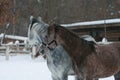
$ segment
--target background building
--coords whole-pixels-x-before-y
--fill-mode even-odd
[[[41,16],[46,23],[50,23],[53,19],[56,23],[61,24],[65,24],[77,22],[92,21],[98,20],[102,20],[111,19],[120,18],[120,9],[119,4],[120,6],[120,0],[0,0],[0,30],[1,34],[4,30],[7,23],[10,23],[10,26],[7,32],[9,34],[24,36],[27,36],[27,33],[29,21],[29,17],[32,15],[36,17]],[[86,28],[79,26],[81,27],[74,28],[73,32],[74,31],[77,32],[79,35],[84,34],[90,34],[94,37],[98,37],[100,38],[104,37],[104,25],[98,25],[102,27],[100,27],[93,25],[95,26],[89,26],[89,28],[85,29]],[[107,29],[106,27],[107,33],[106,31],[107,36],[111,41],[113,40],[115,41],[120,39],[120,23],[116,24],[107,24]],[[100,40],[102,39],[97,39]]]

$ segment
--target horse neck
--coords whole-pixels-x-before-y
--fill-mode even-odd
[[[80,38],[78,37],[80,36],[78,36],[74,33],[65,28],[59,26],[59,32],[57,33],[59,36],[58,40],[62,46],[63,46],[70,56],[74,58],[75,59],[79,54],[80,56],[80,52],[82,49],[82,42]]]

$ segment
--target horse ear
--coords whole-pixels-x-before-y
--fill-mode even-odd
[[[42,17],[39,16],[37,19],[38,21],[44,23],[45,25],[49,25],[42,20]]]
[[[39,21],[42,21],[42,18],[40,16],[36,19]]]
[[[30,16],[30,20],[31,22],[34,17],[32,16]]]

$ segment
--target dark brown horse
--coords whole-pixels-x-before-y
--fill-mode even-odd
[[[87,80],[92,80],[96,78],[107,77],[112,75],[116,73],[120,70],[120,42],[117,42],[105,44],[100,45],[95,43],[91,41],[83,41],[85,40],[81,38],[81,39],[75,34],[74,33],[59,25],[53,24],[55,25],[50,26],[48,32],[49,30],[48,37],[48,41],[55,39],[56,43],[62,45],[66,51],[67,51],[71,58],[73,62],[73,66],[75,71],[78,76],[82,76],[80,77]],[[55,45],[50,45],[50,47],[54,49],[55,47]],[[56,36],[56,38],[53,37]]]

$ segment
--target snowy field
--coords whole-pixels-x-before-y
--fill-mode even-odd
[[[0,54],[0,80],[52,80],[51,78],[51,74],[48,69],[46,63],[46,61],[42,58],[40,57],[34,60],[30,58],[32,57],[29,55],[24,54],[26,55],[21,54],[23,55],[17,54],[19,55],[16,55],[10,56],[10,60],[6,61],[5,58],[5,56],[1,56]],[[101,79],[98,80],[114,80],[113,75],[112,77]],[[69,76],[69,80],[74,80],[74,77],[73,76]]]

